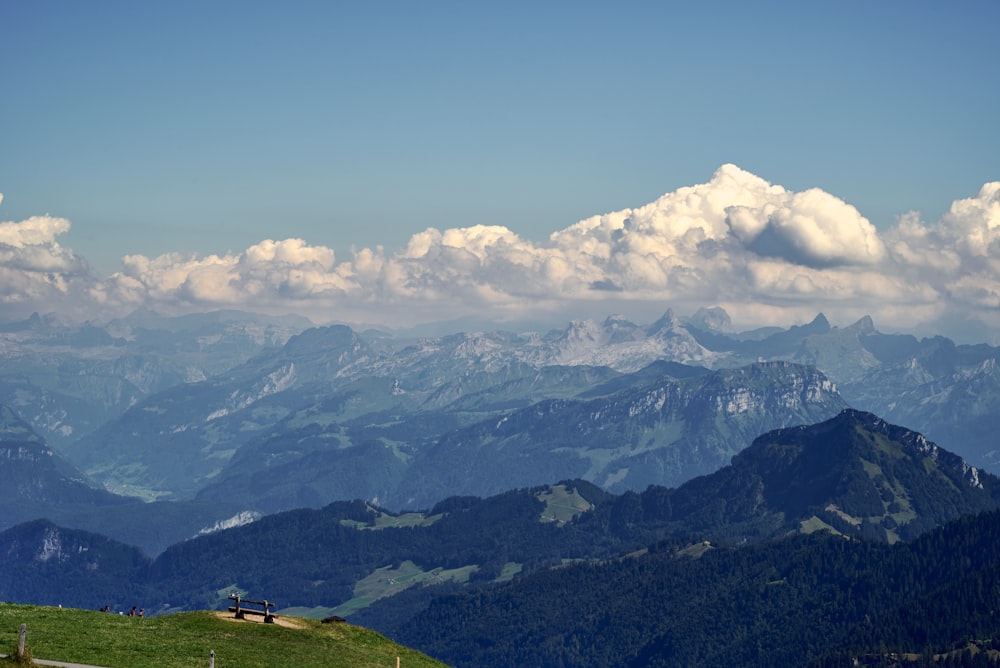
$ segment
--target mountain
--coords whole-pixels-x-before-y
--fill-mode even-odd
[[[487,331],[398,340],[382,331],[356,332],[344,325],[304,329],[226,312],[171,320],[140,312],[123,321],[71,327],[41,316],[6,326],[0,338],[0,389],[61,454],[105,488],[146,499],[239,503],[238,510],[269,512],[357,497],[395,508],[429,505],[454,493],[483,495],[564,478],[586,478],[615,491],[678,483],[718,468],[764,430],[825,419],[848,405],[915,428],[980,467],[990,466],[997,453],[993,436],[1000,413],[1000,385],[995,348],[880,333],[869,317],[841,329],[820,314],[811,322],[787,328],[734,333],[726,313],[717,307],[683,320],[669,309],[653,324],[636,324],[621,316],[577,321],[547,334]],[[752,389],[749,410],[711,412],[704,403],[740,389],[739,371],[770,361],[793,364],[771,375],[769,391]],[[791,396],[809,366],[833,383],[822,400],[786,406],[764,398]],[[659,417],[641,402],[663,402]]]
[[[209,503],[144,503],[133,497],[121,496],[93,486],[87,477],[46,444],[36,432],[10,408],[0,405],[0,485],[4,491],[3,513],[0,517],[0,530],[29,521],[43,519],[83,530],[102,533],[121,542],[139,546],[149,554],[158,554],[172,544],[229,521],[240,521],[242,508],[222,500]]]
[[[138,549],[93,533],[59,527],[47,520],[36,520],[4,531],[0,537],[4,549],[0,553],[0,589],[3,600],[29,602],[41,605],[60,605],[97,609],[107,603],[119,610],[145,599],[145,582],[150,562],[148,558]],[[54,586],[39,586],[43,582]]]
[[[16,409],[51,444],[59,449],[113,419],[144,397],[170,387],[211,377],[265,350],[283,344],[290,336],[310,326],[303,318],[279,319],[228,311],[168,318],[147,312],[136,312],[129,317],[104,323],[65,323],[55,316],[35,314],[23,321],[0,323],[0,402]]]
[[[886,334],[878,331],[872,319],[866,315],[848,327],[833,327],[821,313],[809,324],[776,331],[772,329],[743,333],[728,332],[723,310],[712,317],[696,314],[686,326],[687,330],[707,352],[714,366],[729,365],[756,359],[781,359],[816,366],[833,381],[848,404],[917,430],[978,466],[992,468],[1000,465],[1000,454],[994,435],[1000,427],[1000,375],[997,371],[1000,348],[983,344],[959,345],[944,337],[917,338],[907,334]]]
[[[738,547],[697,543],[681,547],[667,542],[622,558],[539,571],[501,586],[468,590],[438,598],[418,614],[400,622],[391,635],[453,666],[624,666],[629,668],[733,665],[764,668],[845,666],[996,665],[1000,628],[995,613],[1000,578],[1000,516],[996,511],[957,520],[911,542],[892,545],[839,538],[824,532]]]
[[[260,355],[227,372],[200,382],[177,385],[141,401],[91,434],[63,448],[63,452],[80,467],[117,489],[134,490],[150,498],[189,496],[221,470],[223,464],[250,435],[325,393],[351,365],[370,357],[370,349],[347,327],[314,328],[291,337],[282,348],[267,355]]]
[[[613,555],[615,538],[604,539],[574,527],[569,520],[594,506],[585,496],[601,499],[604,493],[584,483],[505,493],[492,499],[452,498],[425,513],[391,514],[361,502],[337,502],[319,510],[301,509],[263,517],[256,522],[181,541],[153,559],[136,555],[134,567],[122,568],[118,582],[99,566],[105,563],[118,563],[133,553],[119,543],[93,533],[59,528],[42,519],[0,532],[0,554],[11,556],[3,565],[9,586],[0,588],[0,600],[52,601],[64,591],[80,592],[58,600],[65,605],[97,608],[104,597],[89,598],[95,588],[86,583],[99,582],[105,597],[122,596],[140,584],[145,608],[151,611],[210,608],[226,604],[225,595],[234,588],[253,596],[279,601],[282,608],[345,605],[344,615],[373,601],[354,594],[359,583],[390,596],[417,582],[438,583],[444,588],[509,579],[515,572],[559,564],[564,556]],[[389,587],[384,573],[395,568],[404,569],[408,585]],[[75,590],[67,588],[62,576],[79,581]],[[57,561],[48,557],[56,545],[60,546]]]
[[[74,463],[112,488],[152,498],[186,498],[220,474],[227,461],[247,443],[271,436],[278,423],[300,421],[303,413],[326,414],[323,427],[368,415],[383,415],[394,421],[400,416],[449,409],[441,418],[442,424],[453,428],[480,420],[488,410],[573,395],[625,371],[634,371],[665,356],[696,360],[704,351],[684,333],[669,312],[654,329],[642,328],[619,318],[609,318],[601,325],[587,321],[574,322],[566,330],[543,336],[502,332],[460,333],[436,338],[394,342],[375,332],[368,340],[344,326],[314,328],[289,338],[281,349],[265,351],[241,364],[196,383],[174,384],[160,392],[133,399],[129,408],[93,432],[60,447]],[[574,367],[576,377],[558,385],[551,367]]]
[[[526,487],[561,478],[582,478],[611,491],[637,490],[652,485],[674,485],[722,466],[761,432],[780,426],[813,422],[834,414],[844,407],[831,382],[813,369],[785,363],[767,363],[676,378],[666,374],[598,398],[546,400],[449,433],[415,455],[400,487],[405,497],[395,502],[408,507],[422,507],[445,489],[458,494],[490,495],[506,488]]]
[[[913,351],[901,359],[873,368],[858,382],[847,386],[845,391],[856,397],[853,405],[866,405],[892,421],[906,424],[932,436],[936,441],[947,444],[972,462],[990,469],[1000,467],[1000,455],[995,436],[1000,424],[1000,349],[989,346],[957,346],[948,339],[925,339],[915,346],[905,346],[904,337],[894,337],[884,345],[904,343],[898,347]]]
[[[325,382],[301,382],[291,369],[318,364],[301,360],[292,340],[281,355],[283,384],[275,381],[274,360],[268,357],[269,382],[229,383],[227,379],[250,372],[246,366],[211,382],[176,389],[145,401],[79,445],[92,454],[75,460],[93,475],[122,470],[140,484],[170,492],[173,498],[240,501],[251,510],[268,513],[300,506],[319,507],[336,499],[363,498],[391,508],[427,507],[453,494],[487,495],[567,478],[585,478],[612,490],[641,489],[650,484],[674,484],[720,467],[764,429],[816,421],[835,414],[845,406],[830,382],[813,369],[782,363],[716,371],[662,363],[629,375],[586,366],[534,368],[519,362],[430,379],[420,377],[438,366],[419,364],[411,375],[351,378],[355,368],[385,358],[355,341],[335,356],[345,367],[327,373]],[[218,405],[234,404],[231,414]]]
[[[92,506],[124,503],[128,500],[88,485],[84,475],[50,448],[37,433],[10,408],[0,405],[0,485],[4,491],[5,521],[14,524],[34,517],[52,507],[81,505]]]
[[[832,531],[848,536],[893,542],[912,539],[931,528],[962,516],[1000,507],[1000,479],[974,467],[914,431],[888,423],[869,413],[848,409],[826,422],[772,431],[757,438],[751,446],[734,456],[731,465],[711,474],[691,480],[664,497],[666,503],[655,510],[664,526],[733,541],[762,538],[788,532]]]
[[[874,415],[850,409],[823,423],[777,430],[759,437],[719,472],[689,481],[675,490],[655,488],[616,497],[575,518],[574,524],[597,535],[645,537],[648,547],[620,558],[533,572],[502,586],[466,590],[438,597],[409,617],[376,616],[393,603],[376,604],[357,617],[384,625],[381,630],[452,665],[689,666],[739,665],[759,666],[852,665],[858,655],[887,657],[890,652],[941,653],[942,660],[977,637],[973,652],[996,646],[1000,630],[994,614],[1000,574],[1000,479],[979,470],[915,432],[889,424]],[[711,539],[677,544],[693,534]]]
[[[393,513],[361,501],[333,503],[321,509],[299,509],[266,516],[255,522],[176,543],[151,560],[145,582],[146,609],[167,610],[213,607],[224,602],[219,593],[237,588],[305,614],[353,616],[391,636],[440,596],[471,588],[490,587],[579,560],[593,564],[647,551],[688,549],[687,554],[700,554],[710,546],[765,544],[795,534],[837,535],[836,544],[898,545],[965,514],[996,509],[999,481],[911,431],[854,410],[845,410],[834,418],[812,426],[776,430],[759,438],[727,467],[674,488],[652,486],[640,493],[611,494],[583,480],[507,492],[493,497],[451,497],[425,512]],[[45,540],[24,546],[22,526],[0,534],[0,552],[27,554],[44,549]],[[59,581],[34,578],[36,563],[6,564],[14,575],[20,570],[39,596],[51,596]],[[96,538],[91,547],[77,551],[97,560],[102,549]]]

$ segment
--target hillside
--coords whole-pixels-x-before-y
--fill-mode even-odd
[[[426,504],[437,490],[449,489],[454,493],[484,495],[565,478],[583,478],[610,491],[643,490],[650,485],[675,486],[693,477],[717,470],[761,433],[780,427],[814,422],[833,416],[846,406],[831,382],[813,368],[778,361],[675,377],[665,374],[601,397],[543,401],[520,410],[505,412],[495,418],[444,434],[416,456],[400,487],[408,495],[399,500],[417,506]]]
[[[681,550],[665,544],[631,557],[538,572],[504,586],[461,593],[435,600],[426,610],[398,625],[394,635],[455,666],[497,667],[515,665],[576,666],[709,666],[732,665],[767,668],[802,666],[851,666],[861,656],[867,665],[911,665],[889,659],[908,652],[915,660],[937,657],[946,663],[912,665],[996,665],[997,655],[973,657],[964,652],[967,647],[993,649],[1000,641],[1000,624],[994,615],[1000,583],[1000,514],[994,512],[962,519],[935,530],[913,542],[892,545],[844,539],[824,532],[742,547],[696,545]]]
[[[0,486],[4,491],[0,529],[44,518],[61,525],[104,534],[117,540],[137,545],[150,554],[157,554],[170,545],[198,534],[202,530],[239,515],[240,507],[222,500],[209,503],[144,503],[139,499],[120,495],[95,487],[91,480],[47,444],[33,428],[8,407],[0,405]]]
[[[869,413],[847,409],[835,417],[820,423],[776,430],[760,436],[721,470],[691,480],[675,489],[650,488],[641,493],[626,493],[579,520],[578,524],[601,523],[611,532],[624,525],[637,532],[642,526],[650,543],[660,536],[701,535],[728,542],[757,541],[790,533],[831,532],[850,537],[889,542],[912,539],[929,529],[962,516],[1000,507],[1000,479],[976,468],[913,431],[890,424]]]
[[[123,504],[129,500],[89,485],[84,474],[50,448],[38,434],[10,408],[0,405],[0,485],[4,490],[5,521],[13,523],[33,518],[53,507],[97,506]]]
[[[194,382],[219,374],[268,349],[282,345],[291,335],[311,326],[309,322],[299,317],[276,318],[233,311],[166,317],[140,310],[126,317],[102,323],[70,323],[53,314],[0,323],[0,403],[15,408],[48,443],[60,450],[117,416],[144,397],[176,385]]]
[[[395,666],[398,657],[401,665],[408,668],[435,667],[444,665],[417,652],[394,643],[371,631],[347,624],[323,624],[317,620],[283,617],[280,624],[266,625],[258,622],[234,620],[230,614],[203,611],[151,618],[138,618],[77,609],[0,604],[0,648],[12,653],[17,647],[20,624],[27,625],[27,649],[35,659],[55,660],[114,668],[185,668],[209,664],[210,653],[214,652],[217,666],[234,666],[268,668],[278,665],[305,668],[383,668]]]

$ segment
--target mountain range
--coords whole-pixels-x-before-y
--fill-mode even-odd
[[[423,338],[227,312],[172,319],[143,312],[113,323],[72,325],[46,315],[0,326],[0,480],[8,492],[0,525],[0,598],[86,606],[142,600],[151,612],[222,606],[233,588],[278,599],[289,614],[348,616],[456,664],[505,665],[512,655],[537,665],[676,665],[678,656],[702,657],[690,665],[717,665],[721,655],[691,649],[692,627],[642,621],[626,608],[643,597],[621,583],[622,572],[687,595],[717,617],[731,619],[734,597],[714,585],[697,594],[673,580],[712,577],[756,606],[754,615],[793,614],[824,628],[774,665],[836,665],[846,651],[877,656],[892,639],[865,626],[859,611],[877,611],[902,647],[923,636],[940,646],[947,634],[926,630],[935,591],[960,591],[966,573],[935,580],[951,556],[928,536],[959,530],[961,545],[976,543],[962,531],[994,532],[999,482],[991,475],[1000,398],[996,347],[878,332],[869,317],[839,329],[820,315],[804,325],[734,333],[724,311],[709,308],[682,320],[670,311],[650,326],[619,317],[575,322],[548,334],[484,331]],[[623,625],[599,615],[543,621],[525,600],[565,597],[580,583],[593,594],[613,598]],[[763,665],[790,636],[733,623],[735,631],[773,645],[772,650],[702,637],[699,642],[730,648],[744,665]],[[818,559],[832,576],[794,581],[794,602],[762,595]],[[478,625],[515,602],[527,612],[506,636],[491,635]],[[826,603],[827,617],[809,617],[801,608],[838,584],[870,593]],[[898,602],[925,611],[919,625],[872,596],[901,591],[900,568],[914,572]],[[989,588],[988,568],[965,556],[968,572]],[[969,627],[992,633],[976,606]],[[475,624],[464,624],[469,604],[483,612]],[[587,625],[604,619],[614,638]],[[990,606],[978,591],[965,593],[978,606]],[[592,572],[621,591],[590,582]]]
[[[61,448],[116,417],[145,396],[179,384],[198,382],[233,367],[267,348],[281,346],[291,335],[309,327],[308,321],[295,317],[278,319],[230,311],[174,317],[167,317],[140,310],[126,318],[105,323],[70,323],[54,315],[33,315],[26,320],[0,323],[0,403],[17,411],[52,447]]]
[[[990,468],[995,447],[992,434],[1000,414],[996,348],[878,333],[869,317],[845,328],[832,327],[822,315],[805,325],[735,333],[722,309],[706,309],[683,321],[669,310],[655,323],[640,326],[616,315],[599,322],[581,320],[546,334],[487,331],[408,340],[375,330],[357,332],[345,326],[305,327],[308,323],[226,312],[173,319],[142,312],[114,323],[70,326],[48,317],[8,324],[1,333],[0,386],[18,413],[80,472],[77,478],[121,495],[218,507],[220,512],[193,513],[210,525],[248,513],[268,513],[358,498],[392,509],[427,507],[454,494],[484,495],[569,478],[587,479],[610,491],[642,490],[649,484],[672,486],[725,465],[756,436],[771,429],[820,421],[851,405],[922,432],[980,467]],[[127,530],[118,538],[138,542]],[[107,401],[109,383],[118,389]]]
[[[343,325],[310,329],[202,381],[177,384],[134,400],[119,416],[60,449],[71,461],[110,489],[156,499],[218,498],[252,485],[274,491],[255,501],[264,512],[358,496],[389,506],[426,505],[452,493],[486,494],[563,477],[585,477],[616,491],[652,483],[672,485],[723,465],[756,435],[771,428],[823,419],[848,404],[912,426],[947,444],[975,464],[989,467],[994,447],[989,437],[997,395],[996,349],[988,346],[957,346],[946,340],[879,334],[867,317],[847,328],[834,328],[821,316],[804,326],[739,334],[701,328],[697,325],[726,329],[727,317],[716,309],[684,323],[669,311],[653,325],[640,326],[616,316],[599,323],[581,320],[544,335],[497,332],[462,333],[417,341],[397,340],[379,332],[358,333]],[[733,374],[715,385],[723,394],[756,391],[738,383],[736,370],[765,361],[784,361],[815,368],[826,380],[802,368],[773,376],[774,384],[818,383],[826,409],[811,400],[789,410],[745,415],[749,424],[728,436],[695,434],[691,424],[675,419],[687,410],[674,408],[674,418],[635,427],[641,400],[665,401],[665,385],[693,387],[696,375]],[[564,434],[559,418],[584,426],[580,411],[608,415],[611,405],[629,406],[617,428],[630,432],[628,439],[609,433],[610,443],[630,443],[628,449],[587,446],[560,459],[564,469],[554,470],[542,461],[540,476],[490,479],[517,465],[509,456],[481,464],[492,471],[488,478],[458,469],[449,481],[434,480],[442,460],[461,455],[455,444],[479,438],[504,421],[484,452],[503,456],[501,443],[527,443],[537,459],[541,452],[528,435],[511,433],[513,423],[529,428],[531,410],[542,413],[552,429]],[[718,445],[697,444],[683,453],[667,451],[673,441],[696,442],[700,438]],[[695,422],[703,429],[711,423],[705,411]],[[687,388],[680,394],[698,402]]]
[[[515,658],[534,665],[672,665],[718,623],[697,636],[689,624],[677,626],[665,612],[652,624],[637,621],[660,591],[676,610],[694,582],[704,582],[697,599],[730,621],[734,612],[722,607],[730,596],[746,596],[770,616],[780,603],[788,614],[805,615],[806,603],[823,611],[822,624],[837,631],[795,646],[797,660],[864,644],[861,609],[889,616],[895,607],[876,601],[881,591],[900,586],[902,564],[910,564],[914,586],[897,604],[931,594],[931,582],[944,582],[932,563],[961,563],[977,539],[964,533],[952,555],[921,556],[919,550],[940,550],[940,539],[923,540],[951,522],[979,514],[984,519],[967,531],[1000,537],[1000,480],[914,432],[852,408],[818,424],[778,429],[758,437],[726,467],[673,488],[651,486],[641,492],[610,493],[582,480],[509,492],[489,498],[453,497],[422,513],[392,513],[359,500],[273,514],[255,522],[177,543],[152,560],[135,548],[98,535],[37,520],[0,532],[0,596],[9,600],[88,607],[125,607],[139,601],[151,612],[223,606],[230,591],[277,600],[285,614],[344,615],[455,665],[507,665]],[[711,665],[727,647],[746,665],[762,665],[762,655],[750,662],[740,634],[727,641],[714,638],[717,648],[691,665]],[[558,600],[563,610],[594,610],[599,614],[539,619],[530,600]],[[865,595],[818,604],[840,583],[865,589]],[[753,638],[764,647],[788,640],[775,630],[753,629]],[[552,639],[583,633],[604,641],[552,645]],[[504,609],[517,609],[524,619],[504,625],[492,620]],[[787,586],[777,598],[761,597],[769,588]],[[628,661],[611,659],[605,652],[616,647]],[[594,609],[595,597],[608,601],[608,611]],[[891,553],[878,546],[918,546]],[[772,665],[800,665],[786,656]],[[987,572],[977,561],[973,572]]]

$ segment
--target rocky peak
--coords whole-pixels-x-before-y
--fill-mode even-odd
[[[332,349],[356,349],[363,344],[351,328],[343,325],[332,325],[334,326],[312,328],[290,338],[283,348],[287,354],[294,355],[321,352]]]
[[[681,323],[672,309],[668,308],[662,316],[647,329],[647,335],[652,337],[661,334],[672,334],[677,328],[681,327]]]
[[[872,319],[869,315],[866,315],[845,329],[855,332],[859,335],[871,335],[877,333]]]
[[[817,334],[830,332],[831,326],[829,322],[823,313],[819,313],[809,324],[800,327],[800,329],[809,333],[817,333]]]

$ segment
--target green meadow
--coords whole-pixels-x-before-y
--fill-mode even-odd
[[[401,668],[439,667],[444,665],[420,653],[401,646],[370,630],[344,623],[325,624],[318,620],[281,616],[276,624],[265,624],[258,620],[236,620],[226,613],[204,611],[140,618],[83,610],[2,603],[0,607],[0,653],[8,655],[0,665],[13,665],[21,623],[26,625],[26,649],[32,658],[85,664],[114,668],[187,668],[209,665],[212,651],[216,668],[295,666],[299,668],[395,668],[398,659]]]

